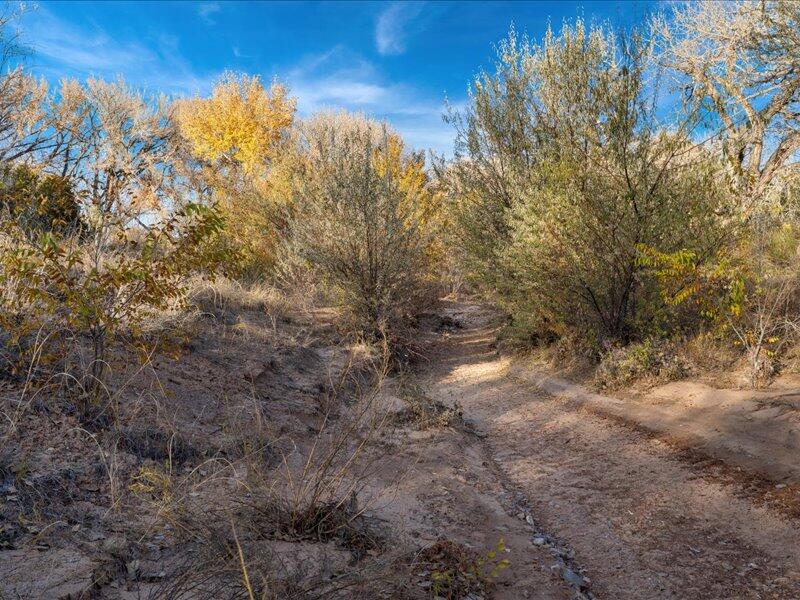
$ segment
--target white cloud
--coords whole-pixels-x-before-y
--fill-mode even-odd
[[[63,21],[41,7],[35,13],[31,13],[24,24],[26,37],[31,40],[30,46],[33,52],[32,67],[54,81],[66,77],[84,79],[90,76],[112,79],[121,76],[133,85],[146,87],[152,91],[180,95],[203,93],[210,89],[218,74],[199,74],[181,54],[177,39],[163,34],[155,38],[155,43],[149,48],[137,41],[124,40],[109,35],[99,27],[85,29]]]
[[[198,16],[208,25],[213,25],[217,22],[213,19],[213,15],[221,11],[221,7],[218,2],[202,2],[198,5],[197,12]]]
[[[287,81],[298,100],[298,108],[301,114],[308,114],[324,108],[352,108],[376,105],[385,100],[388,94],[387,88],[380,83],[373,66],[357,55],[340,46],[336,46],[327,52],[307,57],[287,72]]]
[[[220,73],[199,71],[183,56],[178,38],[167,34],[151,34],[146,41],[112,36],[97,26],[81,27],[59,19],[43,7],[26,18],[24,26],[28,39],[34,40],[32,68],[54,82],[63,77],[85,78],[91,76],[113,79],[121,75],[132,85],[172,95],[208,94]],[[452,154],[453,131],[440,119],[445,107],[442,96],[421,92],[418,87],[402,82],[388,80],[371,61],[343,46],[335,46],[326,52],[308,56],[297,63],[265,73],[263,78],[268,82],[277,72],[279,79],[290,85],[291,94],[297,98],[299,116],[307,116],[316,111],[327,109],[344,109],[366,113],[373,117],[386,120],[405,136],[410,146],[417,149],[433,148],[437,151]],[[239,47],[233,47],[234,56],[241,58],[246,56]]]
[[[392,2],[378,17],[375,30],[375,42],[379,53],[385,55],[395,55],[402,54],[406,49],[406,39],[409,33],[408,28],[412,21],[421,13],[424,3],[416,2]]]
[[[302,118],[317,111],[344,109],[361,112],[376,118],[386,120],[404,136],[412,148],[419,149],[433,149],[439,153],[452,154],[453,133],[449,125],[443,123],[444,99],[427,97],[415,88],[406,84],[386,81],[371,62],[341,46],[337,46],[324,53],[307,57],[288,71],[285,79],[298,102],[298,112]]]

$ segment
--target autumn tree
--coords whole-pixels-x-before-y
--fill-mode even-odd
[[[182,283],[187,276],[213,261],[214,254],[207,252],[208,241],[218,233],[223,222],[213,208],[204,203],[181,170],[181,148],[172,117],[172,107],[165,99],[144,97],[120,81],[111,83],[91,78],[84,86],[72,81],[64,82],[57,98],[51,98],[54,137],[62,150],[46,167],[64,175],[80,205],[85,228],[80,235],[60,235],[48,230],[35,237],[13,223],[6,223],[0,236],[0,282],[3,286],[0,326],[11,334],[10,342],[21,342],[25,333],[48,321],[50,328],[90,338],[81,403],[84,413],[90,416],[107,408],[99,405],[109,370],[108,343],[124,328],[135,335],[139,320],[184,298]],[[20,327],[20,318],[27,316],[28,327]]]
[[[290,187],[293,165],[291,161],[294,150],[289,138],[296,105],[281,84],[273,83],[266,89],[258,78],[228,73],[224,76],[214,88],[210,97],[181,100],[177,104],[176,118],[181,135],[186,139],[207,183],[212,189],[232,227],[226,233],[233,247],[241,253],[245,272],[254,277],[262,276],[275,260],[275,248],[278,241],[277,233],[285,223],[284,204],[291,196]]]
[[[25,9],[25,4],[5,3],[0,10],[0,163],[7,163],[28,157],[33,153],[48,150],[51,155],[54,150],[52,143],[52,122],[48,117],[46,106],[48,88],[46,83],[31,76],[25,68],[24,62],[26,51],[20,42],[16,32],[12,29]]]
[[[754,385],[769,380],[779,363],[780,353],[797,338],[800,309],[800,283],[795,266],[800,248],[797,205],[790,192],[800,175],[800,6],[796,2],[742,0],[734,2],[687,2],[674,5],[667,14],[658,16],[653,23],[661,61],[676,73],[686,107],[703,117],[697,138],[709,148],[720,148],[728,177],[719,180],[720,187],[729,187],[736,201],[736,210],[726,217],[733,227],[719,258],[696,272],[711,274],[693,286],[690,297],[707,298],[716,294],[716,324],[734,334],[734,339],[746,352],[751,368],[751,381]],[[730,282],[721,288],[718,281]]]
[[[775,180],[798,172],[800,143],[800,3],[782,0],[741,0],[730,2],[702,1],[676,4],[671,11],[655,20],[654,27],[664,63],[682,75],[683,95],[691,107],[710,115],[709,131],[711,138],[719,138],[734,187],[745,213],[764,195]]]

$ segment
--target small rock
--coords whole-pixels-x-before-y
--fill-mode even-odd
[[[564,580],[569,583],[579,588],[584,588],[587,584],[586,580],[580,575],[568,568],[565,568],[562,575]]]
[[[530,525],[535,525],[535,522],[532,516],[530,515],[526,515],[525,517],[525,521]]]
[[[132,561],[128,562],[126,566],[128,579],[132,581],[136,581],[138,577],[140,570],[140,563],[137,559]]]
[[[546,544],[547,544],[547,539],[543,537],[539,536],[533,538],[533,544],[537,546],[542,546]]]
[[[775,489],[783,489],[787,487],[787,484],[781,483],[782,484],[777,484],[775,485]]]
[[[104,540],[101,545],[102,550],[115,557],[122,557],[127,554],[128,546],[127,540],[123,537],[119,536],[113,536]]]

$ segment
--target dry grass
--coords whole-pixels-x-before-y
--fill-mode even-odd
[[[21,516],[56,539],[83,538],[83,530],[70,532],[75,502],[97,507],[98,528],[120,530],[129,549],[123,559],[102,550],[91,593],[99,593],[109,582],[125,581],[144,598],[401,598],[408,583],[412,550],[393,547],[393,533],[376,517],[375,506],[392,485],[374,486],[377,474],[392,457],[382,439],[390,419],[375,400],[389,367],[388,349],[361,344],[317,350],[309,345],[320,329],[305,314],[301,322],[287,295],[269,286],[245,286],[222,278],[214,283],[196,281],[190,296],[197,310],[158,318],[140,329],[153,333],[149,350],[143,354],[121,343],[111,354],[109,383],[89,425],[68,411],[69,400],[87,386],[85,379],[64,370],[13,388],[14,401],[2,402],[4,422],[0,440],[32,458],[31,468],[46,474],[33,478],[0,465],[0,484],[30,480],[19,506]],[[263,348],[268,365],[262,383],[243,377],[252,390],[223,388],[207,414],[170,395],[178,388],[162,379],[176,377],[180,385],[196,381],[185,369],[183,349],[172,357],[165,354],[163,339],[206,312],[216,319],[185,328],[199,352],[188,364],[202,364],[213,352],[201,346],[208,335],[230,335],[230,343],[241,345],[230,354],[223,342],[224,364],[248,359]],[[68,444],[74,453],[57,462],[74,466],[77,475],[56,472],[37,446],[22,444],[32,425],[42,438],[58,430],[55,420],[69,422],[75,441]],[[243,339],[227,323],[244,321],[264,335],[264,344],[254,338]],[[318,367],[316,356],[332,371],[322,386],[302,375]],[[0,533],[0,545],[27,539],[24,528]],[[81,371],[81,352],[71,358],[75,372]],[[53,417],[53,428],[39,427]],[[159,364],[171,364],[163,373]],[[398,481],[405,475],[391,472]]]
[[[370,512],[382,493],[371,490],[370,480],[390,456],[376,444],[389,420],[375,400],[385,375],[386,361],[376,364],[368,385],[352,361],[327,395],[326,411],[318,417],[311,434],[277,436],[257,399],[253,396],[248,428],[239,455],[228,460],[207,460],[185,477],[162,469],[144,468],[133,478],[133,489],[153,508],[152,530],[168,525],[175,532],[183,549],[163,583],[150,593],[150,598],[251,598],[395,597],[393,591],[404,585],[400,565],[407,565],[410,559],[389,548],[387,530]],[[138,443],[144,453],[163,452],[166,441],[158,435],[146,437]]]
[[[423,388],[414,378],[412,374],[405,372],[400,376],[400,399],[405,404],[405,408],[394,415],[394,422],[399,425],[410,425],[417,429],[435,429],[449,427],[462,423],[462,412],[458,405],[450,407],[439,401],[429,397]]]
[[[211,281],[200,279],[193,280],[189,288],[188,295],[192,302],[201,310],[210,312],[219,309],[235,312],[250,310],[264,311],[270,313],[274,311],[279,314],[285,314],[287,308],[285,295],[276,288],[262,283],[244,284],[228,278],[220,276]]]

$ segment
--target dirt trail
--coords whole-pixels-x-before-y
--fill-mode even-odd
[[[452,303],[444,311],[464,327],[439,344],[423,377],[432,398],[461,405],[466,420],[474,427],[488,457],[510,488],[526,499],[542,535],[534,542],[544,547],[560,543],[573,552],[575,569],[584,568],[593,594],[605,599],[644,598],[717,599],[742,598],[800,598],[800,527],[797,521],[755,504],[735,486],[704,477],[673,448],[634,429],[591,412],[573,399],[554,396],[509,375],[510,359],[500,357],[494,348],[496,327],[491,314],[474,305]]]

